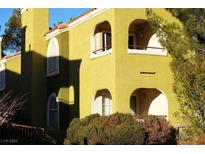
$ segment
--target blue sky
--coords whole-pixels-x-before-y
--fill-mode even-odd
[[[71,20],[69,19],[75,17],[88,10],[90,9],[86,8],[58,8],[60,9],[56,8],[52,8],[51,10],[50,8],[50,26],[53,27],[54,23],[58,23],[56,22],[61,21],[65,22],[69,20]],[[0,35],[2,35],[4,31],[5,27],[5,23],[9,18],[12,14],[12,10],[14,10],[10,8],[3,9],[5,8],[0,8],[0,23],[1,27],[0,31]]]

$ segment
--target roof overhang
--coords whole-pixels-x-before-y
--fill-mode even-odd
[[[96,9],[93,11],[83,16],[68,24],[67,25],[65,28],[57,28],[49,33],[48,32],[45,36],[47,41],[48,39],[49,41],[49,39],[58,35],[64,32],[68,31],[73,28],[93,18],[106,11],[110,9],[111,8],[99,8],[97,9]]]

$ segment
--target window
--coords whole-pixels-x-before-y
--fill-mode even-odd
[[[112,102],[111,98],[105,96],[103,97],[102,98],[102,115],[111,115],[112,113]]]
[[[6,81],[5,74],[5,65],[4,64],[0,64],[0,89],[1,91],[5,89],[5,79]]]
[[[58,40],[56,38],[52,38],[49,42],[47,52],[47,76],[51,76],[54,75],[59,74],[59,47]]]
[[[112,44],[112,40],[111,29],[110,24],[106,21],[104,22],[103,22],[97,25],[95,29],[94,34],[92,38],[91,47],[91,58],[95,58],[101,56],[106,55],[111,53]]]
[[[103,51],[109,50],[111,47],[111,33],[109,32],[104,32],[103,35]]]
[[[47,126],[50,128],[59,128],[59,105],[57,101],[56,94],[51,94],[48,99],[47,112]]]
[[[94,37],[94,45],[95,47],[93,52],[97,54],[97,52],[101,51],[105,51],[111,49],[111,33],[109,32],[98,32],[100,33],[96,33]]]
[[[112,113],[112,101],[111,96],[108,90],[101,90],[97,92],[93,103],[92,110],[93,113],[97,113],[104,116],[111,115]]]

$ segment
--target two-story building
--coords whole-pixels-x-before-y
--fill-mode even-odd
[[[2,58],[1,62],[1,70],[4,70],[4,78],[1,79],[1,89],[14,89],[17,91],[26,91],[29,95],[29,101],[24,115],[29,123],[39,126],[57,127],[66,128],[72,118],[77,117],[82,118],[93,113],[98,113],[101,115],[109,115],[117,112],[128,113],[139,116],[150,115],[166,116],[169,121],[173,124],[177,124],[178,120],[173,116],[177,109],[177,100],[172,88],[173,82],[173,78],[169,64],[172,58],[165,49],[161,46],[157,37],[154,33],[151,26],[147,20],[146,13],[146,9],[126,9],[120,8],[112,9],[104,8],[102,9],[92,9],[69,21],[49,30],[49,9],[22,9],[22,29],[24,36],[22,51]],[[169,12],[164,9],[153,9],[154,12],[170,22],[179,22]],[[5,82],[2,81],[5,77]]]

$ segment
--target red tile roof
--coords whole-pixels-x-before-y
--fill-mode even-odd
[[[93,8],[91,9],[90,9],[87,11],[74,18],[70,19],[68,22],[62,23],[56,26],[52,29],[48,31],[45,35],[46,35],[52,32],[57,29],[60,29],[58,30],[63,29],[67,27],[68,27],[69,24],[84,16],[93,11],[97,9],[98,8]]]

